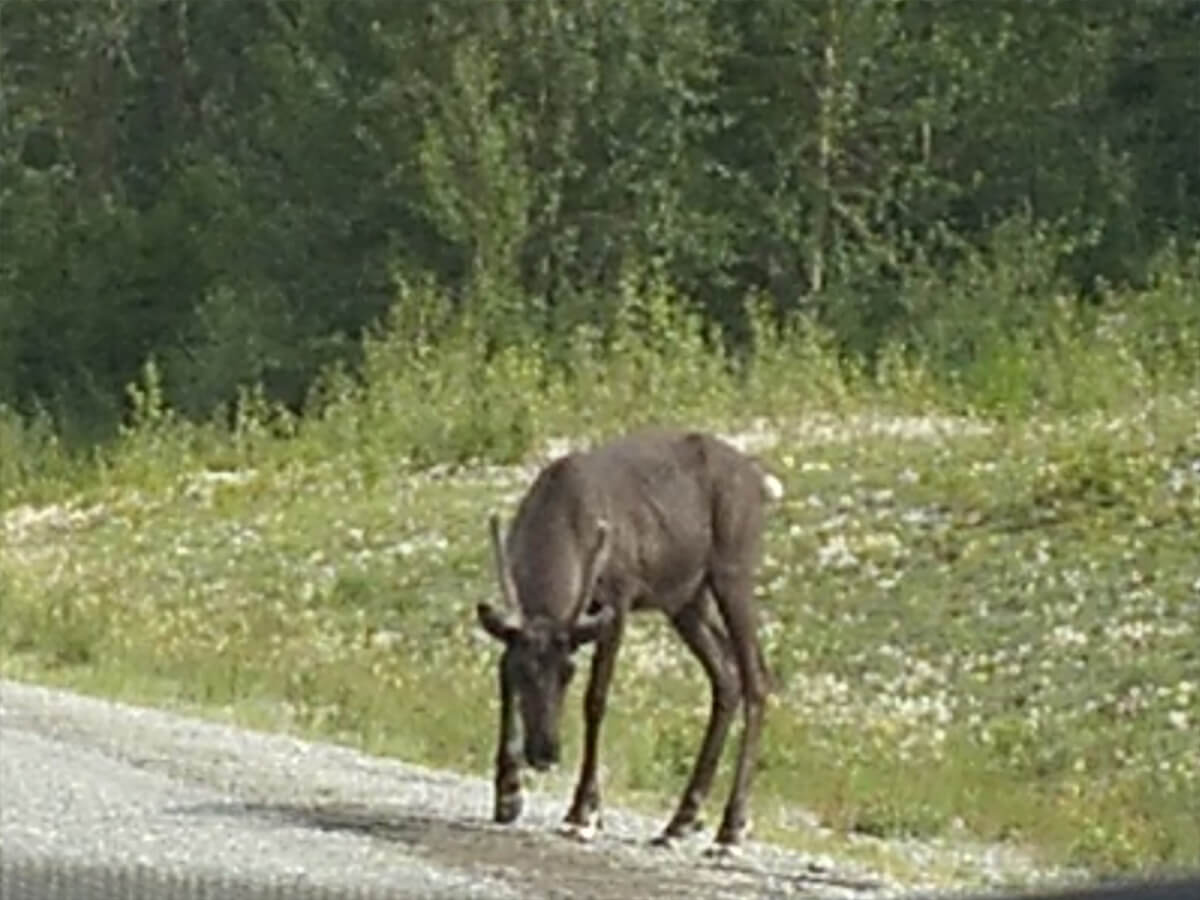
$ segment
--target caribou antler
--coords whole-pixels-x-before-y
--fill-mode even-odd
[[[477,603],[477,615],[481,625],[494,636],[503,641],[508,642],[516,638],[521,632],[522,619],[517,600],[516,590],[508,563],[499,516],[493,512],[490,518],[490,524],[496,568],[500,584],[503,601],[503,609],[496,609],[492,604],[485,602]]]
[[[500,517],[497,513],[493,513],[489,520],[495,563],[505,606],[510,611],[515,612],[519,611],[515,586],[508,562],[502,530]]]
[[[606,520],[600,518],[597,522],[597,534],[584,565],[578,594],[572,615],[568,620],[578,627],[583,626],[588,617],[586,611],[600,573],[606,563],[610,544],[610,526]]]

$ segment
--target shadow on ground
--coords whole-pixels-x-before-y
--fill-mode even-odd
[[[582,843],[540,826],[500,826],[479,818],[457,818],[382,804],[321,804],[217,803],[175,808],[170,812],[183,815],[212,815],[256,818],[267,824],[356,834],[369,839],[396,843],[434,864],[503,881],[554,897],[622,898],[644,896],[675,898],[818,896],[826,896],[832,887],[840,897],[856,893],[870,894],[880,887],[878,883],[839,877],[813,869],[805,870],[799,859],[791,870],[756,866],[752,857],[713,861],[699,855],[703,842],[671,850],[652,848],[647,841],[603,832],[592,842]]]

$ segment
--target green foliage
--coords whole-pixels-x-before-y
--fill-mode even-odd
[[[1016,418],[1052,409],[1060,412],[1121,408],[1162,388],[1179,387],[1192,383],[1196,342],[1194,325],[1200,294],[1184,274],[1190,265],[1169,252],[1156,264],[1160,273],[1151,289],[1110,293],[1101,304],[1088,304],[1071,295],[1059,262],[1072,251],[1073,242],[1020,216],[995,229],[988,247],[970,252],[946,274],[927,270],[909,282],[901,299],[906,313],[898,344],[911,349],[933,380],[953,387],[963,405],[997,417]]]
[[[63,447],[52,420],[45,412],[39,411],[34,417],[25,417],[0,404],[0,502],[7,506],[21,498],[36,498],[43,487],[56,480],[68,478],[74,466]]]
[[[516,303],[518,255],[525,237],[531,202],[531,174],[521,155],[519,139],[521,121],[511,103],[501,101],[494,54],[472,39],[455,48],[451,86],[439,96],[435,116],[426,128],[418,154],[435,220],[446,238],[468,250],[470,258],[470,283],[482,314],[489,316],[488,331],[502,336],[508,329],[508,322],[526,312]]]
[[[537,346],[513,345],[488,355],[486,333],[472,321],[430,312],[447,308],[445,300],[427,288],[403,292],[385,327],[365,339],[362,386],[345,385],[318,413],[309,430],[314,440],[346,441],[348,450],[360,449],[367,458],[382,453],[425,467],[439,461],[458,462],[481,458],[511,460],[527,452],[534,434],[543,357]]]
[[[573,337],[561,362],[567,382],[567,403],[572,417],[561,420],[560,428],[586,432],[620,422],[627,428],[657,420],[666,412],[677,421],[699,421],[706,417],[726,418],[733,412],[737,388],[719,336],[687,301],[676,294],[660,275],[642,277],[628,271],[621,283],[612,319],[605,333],[598,337],[585,328]],[[570,424],[577,416],[579,425]]]
[[[0,402],[26,416],[48,410],[66,444],[90,446],[115,436],[128,411],[124,389],[151,356],[159,362],[169,407],[202,423],[260,383],[268,401],[297,411],[332,364],[353,375],[363,360],[362,340],[396,302],[395,283],[432,281],[471,328],[504,346],[534,340],[560,360],[591,325],[606,333],[627,307],[629,273],[655,273],[636,293],[682,295],[701,320],[699,331],[741,359],[754,339],[745,301],[765,304],[788,328],[813,328],[854,366],[887,362],[962,385],[969,403],[1015,415],[1041,405],[1069,403],[1107,373],[1102,402],[1126,393],[1132,362],[1031,386],[1060,341],[1056,297],[1070,308],[1081,292],[1128,324],[1147,320],[1136,291],[1165,291],[1163,266],[1188,266],[1200,224],[1193,156],[1196,17],[1173,3],[1088,8],[1063,0],[1024,9],[887,2],[866,8],[839,0],[767,0],[750,9],[730,0],[476,3],[303,0],[284,9],[219,0],[202,4],[7,2],[0,83],[0,245]]]
[[[142,367],[139,380],[130,383],[126,389],[129,407],[127,421],[119,427],[119,439],[101,458],[101,469],[106,477],[129,481],[152,482],[162,471],[162,461],[175,457],[185,463],[195,458],[189,449],[196,430],[191,424],[181,420],[167,404],[160,369],[152,357]]]
[[[7,578],[0,577],[0,630],[7,653],[29,655],[42,660],[42,664],[51,669],[96,665],[104,630],[103,620],[88,603],[69,591],[51,591],[36,604],[18,603],[14,590]]]

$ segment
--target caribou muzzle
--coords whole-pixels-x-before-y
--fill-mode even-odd
[[[534,736],[526,741],[524,750],[527,763],[538,772],[545,772],[557,765],[560,760],[560,748],[557,742],[543,736]]]

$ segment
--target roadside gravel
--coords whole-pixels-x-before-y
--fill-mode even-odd
[[[606,829],[593,843],[581,844],[555,834],[563,798],[531,793],[521,823],[503,828],[491,824],[489,782],[368,756],[346,748],[255,732],[10,681],[0,681],[0,856],[5,862],[52,859],[66,865],[140,866],[197,877],[233,877],[246,884],[287,882],[318,887],[386,890],[389,897],[428,897],[663,898],[790,897],[873,898],[905,894],[905,887],[857,868],[751,841],[733,860],[713,861],[702,857],[705,836],[670,852],[647,846],[658,823],[635,814],[606,810]]]

